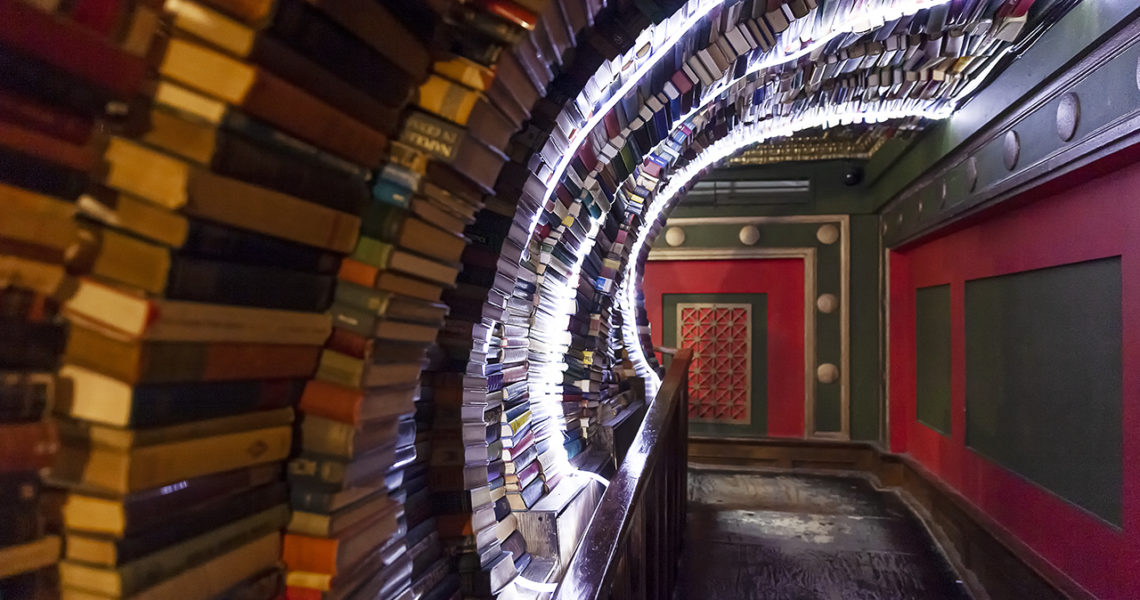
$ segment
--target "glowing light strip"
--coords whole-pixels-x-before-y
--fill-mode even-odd
[[[711,2],[697,9],[684,24],[669,36],[664,44],[654,49],[650,57],[641,64],[621,87],[605,101],[601,108],[593,113],[587,120],[585,124],[577,129],[575,138],[570,139],[570,146],[554,169],[546,184],[546,189],[539,209],[532,218],[528,233],[532,238],[542,212],[554,189],[561,180],[570,162],[588,138],[589,134],[613,108],[616,104],[632,90],[658,61],[693,27],[715,7],[721,4],[726,0],[721,0],[717,2]]]
[[[639,375],[645,378],[648,397],[654,397],[661,384],[660,376],[651,368],[641,345],[636,318],[637,294],[641,286],[636,274],[640,266],[638,259],[658,218],[674,201],[688,183],[711,165],[744,148],[771,138],[788,136],[805,129],[860,123],[880,123],[892,120],[918,117],[936,120],[948,118],[952,112],[952,107],[946,106],[933,110],[919,106],[913,107],[901,106],[868,111],[850,110],[819,114],[800,114],[767,120],[736,129],[727,136],[709,146],[693,161],[671,176],[665,188],[651,200],[642,222],[642,226],[630,250],[624,270],[624,278],[616,298],[622,315],[622,332],[628,353]]]
[[[549,419],[555,419],[559,436],[566,431],[565,416],[562,409],[561,389],[563,374],[567,367],[565,357],[570,345],[570,336],[565,336],[541,354],[547,357],[537,368],[528,373],[528,387],[540,394],[531,398],[531,409],[535,416],[544,415]],[[540,329],[551,339],[553,334],[567,330],[582,268],[586,257],[593,249],[605,215],[600,219],[593,219],[584,210],[578,217],[590,219],[590,228],[576,256],[565,283],[550,280],[555,284],[551,292],[554,297],[551,311],[554,316],[548,323],[549,327],[538,328],[539,321],[535,321],[533,328]],[[570,464],[563,439],[559,439],[552,446],[555,460],[569,472],[580,472]]]
[[[552,593],[556,591],[558,584],[554,582],[547,583],[545,582],[538,582],[531,580],[520,575],[514,578],[513,583],[524,589],[541,593]]]

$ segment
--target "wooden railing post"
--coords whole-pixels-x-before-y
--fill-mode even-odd
[[[644,420],[624,460],[604,493],[575,555],[555,595],[555,600],[597,600],[606,599],[669,600],[676,584],[687,506],[688,371],[692,356],[692,350],[682,349],[675,355],[659,391],[646,412]]]

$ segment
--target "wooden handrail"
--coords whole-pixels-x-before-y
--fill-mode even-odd
[[[687,449],[688,371],[692,358],[692,349],[680,349],[673,358],[659,392],[648,409],[643,422],[624,460],[605,491],[575,555],[555,594],[555,600],[600,600],[610,598],[669,599],[675,584],[687,503]]]

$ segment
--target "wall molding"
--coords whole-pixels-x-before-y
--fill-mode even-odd
[[[850,345],[850,263],[851,228],[849,215],[800,215],[796,216],[742,216],[669,218],[662,231],[672,227],[691,228],[759,226],[833,224],[839,227],[839,309],[840,431],[816,431],[815,406],[817,396],[814,391],[819,384],[816,378],[816,370],[820,363],[816,338],[819,332],[816,299],[820,287],[817,281],[818,265],[818,247],[748,246],[739,241],[735,232],[722,237],[726,244],[711,247],[707,245],[689,246],[687,241],[678,247],[666,247],[662,235],[648,254],[647,261],[718,260],[737,260],[791,258],[805,260],[805,436],[811,439],[850,440],[851,372]]]
[[[1040,186],[1063,178],[1140,142],[1140,20],[1133,20],[1000,118],[986,125],[972,138],[902,190],[881,209],[881,230],[887,246],[896,248],[944,230]],[[1075,118],[1069,108],[1075,99],[1077,106],[1075,133],[1067,140],[1058,132],[1059,121]],[[1014,168],[1008,170],[1003,162],[1014,145],[1017,149]]]

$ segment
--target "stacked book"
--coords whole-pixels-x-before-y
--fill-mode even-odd
[[[59,390],[56,374],[65,333],[57,299],[20,284],[20,279],[0,282],[0,335],[5,341],[0,354],[0,511],[0,597],[23,598],[48,597],[56,592],[54,566],[60,558],[60,538],[56,535],[45,535],[45,507],[41,493],[41,471],[49,466],[58,447],[56,428],[50,417],[50,411]],[[10,262],[36,252],[37,248],[20,244],[19,238],[9,237],[0,225],[0,262]],[[0,192],[5,199],[20,189],[2,186]]]
[[[361,220],[358,238],[337,271],[329,312],[334,328],[321,353],[315,377],[307,383],[299,404],[301,418],[295,458],[288,464],[293,514],[288,526],[283,550],[289,598],[419,598],[436,588],[420,578],[439,553],[425,501],[427,476],[416,419],[420,372],[448,308],[439,301],[442,289],[453,284],[465,242],[460,233],[474,208],[446,193],[419,183],[428,159],[413,147],[392,140],[384,161],[372,162],[363,201],[359,205]],[[391,131],[394,137],[407,129],[401,109],[419,86],[428,85],[430,61],[428,49],[436,16],[428,7],[394,6],[391,10],[378,3],[326,2],[299,5],[309,12],[295,18],[313,29],[324,17],[327,30],[341,35],[337,54],[330,58],[355,57],[352,85],[374,100],[398,110]]]
[[[240,101],[228,76],[247,75],[257,82],[262,72],[203,41],[176,38],[138,48],[140,31],[154,31],[167,20],[148,6],[125,7],[111,21],[130,23],[125,33],[96,35],[78,28],[90,13],[55,14],[9,2],[5,26],[27,34],[3,39],[32,58],[27,91],[55,82],[56,88],[40,91],[68,107],[109,97],[102,105],[128,121],[66,148],[25,133],[21,145],[68,174],[50,179],[36,190],[72,202],[51,221],[41,212],[37,237],[67,261],[69,290],[61,306],[71,325],[59,375],[71,391],[55,405],[63,443],[52,470],[53,483],[63,487],[60,511],[67,551],[58,571],[64,596],[205,598],[238,588],[250,597],[271,597],[280,590],[280,530],[288,518],[287,495],[280,468],[292,442],[293,406],[330,330],[326,309],[339,254],[353,245],[360,220],[301,182],[327,167],[302,153],[314,148],[291,138],[273,138],[269,123],[317,138],[307,125],[290,125],[305,118],[254,109],[265,122],[233,109]],[[159,61],[162,79],[145,86],[154,96],[143,97],[146,57]],[[53,68],[77,79],[76,87],[63,94]],[[276,79],[281,98],[311,98]],[[168,18],[177,32],[183,31],[182,13],[175,6]],[[347,125],[349,119],[329,109],[324,111]],[[292,180],[272,170],[299,174]],[[36,46],[47,41],[69,48]],[[338,170],[329,180],[346,179]]]
[[[126,72],[121,79],[108,79],[69,60],[68,54],[82,47],[123,65],[136,63],[138,54],[147,51],[153,31],[139,26],[132,44],[119,35],[126,32],[97,26],[90,20],[61,11],[55,15],[12,2],[0,4],[0,93],[0,249],[0,399],[0,597],[41,598],[59,597],[57,564],[61,554],[58,506],[43,480],[58,451],[58,433],[51,412],[70,401],[70,384],[57,375],[67,343],[67,325],[62,306],[76,290],[77,282],[70,274],[104,267],[98,237],[75,220],[77,210],[74,201],[88,183],[87,169],[95,163],[88,145],[97,129],[121,127],[119,118],[137,98],[141,79]],[[127,24],[147,18],[140,10],[136,20],[124,15]],[[57,53],[48,39],[68,47]]]
[[[465,231],[471,243],[461,258],[463,265],[456,288],[444,294],[451,311],[440,339],[440,349],[424,382],[423,400],[432,404],[431,477],[439,535],[457,564],[465,597],[491,597],[532,563],[512,513],[507,488],[519,485],[516,456],[529,433],[528,332],[535,296],[534,273],[519,268],[531,215],[518,212],[514,203],[501,200],[504,185],[500,172],[513,145],[512,135],[530,115],[529,108],[539,96],[515,56],[524,45],[534,51],[535,30],[546,36],[545,21],[548,15],[561,23],[560,48],[568,49],[573,42],[556,3],[475,2],[458,5],[445,14],[447,58],[436,62],[434,75],[420,92],[419,111],[411,116],[401,140],[431,156],[424,180],[459,194],[475,196],[487,205]],[[516,289],[518,278],[532,282],[529,288]],[[466,191],[459,186],[455,174],[468,183]],[[529,482],[533,475],[520,473]]]

